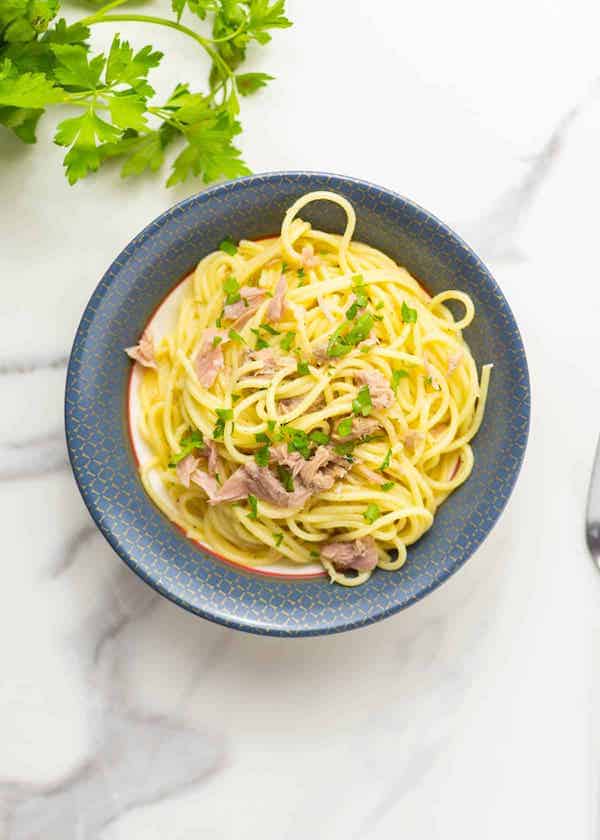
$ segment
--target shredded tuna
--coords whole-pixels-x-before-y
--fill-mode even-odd
[[[301,507],[310,496],[310,491],[304,488],[299,488],[289,494],[272,472],[266,467],[260,467],[251,460],[241,467],[224,483],[216,497],[210,500],[212,504],[228,501],[237,501],[245,498],[251,494],[278,507],[289,509],[295,509]]]
[[[303,486],[313,493],[324,492],[332,487],[336,479],[343,477],[350,467],[350,462],[338,455],[328,446],[319,446],[312,458],[302,464],[298,474],[299,479]]]
[[[339,441],[346,442],[363,438],[373,434],[381,428],[379,423],[375,418],[355,417],[352,420],[352,430],[350,434],[343,436],[334,433],[334,438]]]
[[[296,359],[290,356],[283,356],[277,357],[270,348],[266,348],[256,351],[257,350],[250,351],[247,356],[248,360],[253,362],[257,361],[261,363],[260,373],[267,375],[272,375],[278,370],[288,366],[296,367]]]
[[[198,459],[192,454],[189,454],[179,462],[176,467],[176,473],[178,481],[187,489],[190,485],[190,479],[197,467],[198,463]]]
[[[206,493],[211,504],[219,492],[219,488],[216,479],[200,469],[196,469],[191,476],[191,481],[201,487]]]
[[[222,349],[222,343],[228,339],[227,332],[210,328],[204,331],[202,343],[194,361],[194,365],[197,376],[200,383],[203,387],[208,388],[212,386],[219,372],[224,366],[224,361]],[[216,347],[213,343],[216,337],[220,337],[221,341]]]
[[[285,297],[287,289],[286,281],[284,275],[281,274],[275,289],[274,295],[267,308],[267,317],[269,320],[277,322],[281,319],[285,305]]]
[[[279,465],[289,467],[293,477],[296,477],[305,463],[305,459],[297,452],[289,452],[287,444],[281,443],[270,448],[270,460]]]
[[[311,243],[302,249],[302,262],[305,269],[312,269],[317,267],[320,265],[321,261],[320,257],[314,254],[314,249]]]
[[[449,376],[456,370],[463,358],[463,351],[459,351],[448,358],[447,372]]]
[[[154,354],[153,341],[151,331],[147,328],[142,335],[138,344],[134,346],[126,348],[125,351],[129,357],[143,366],[149,368],[157,368]]]
[[[323,344],[320,344],[311,348],[314,359],[319,363],[322,364],[328,361],[329,359],[327,350],[328,348],[327,342]]]
[[[360,464],[358,468],[359,470],[368,480],[377,485],[380,485],[385,482],[385,477],[380,473],[374,471],[364,465]]]
[[[255,312],[267,293],[264,290],[256,287],[244,286],[238,291],[242,299],[235,303],[226,305],[223,311],[223,316],[228,319],[237,320],[246,313],[248,309],[253,308]]]
[[[389,407],[394,401],[394,394],[388,382],[379,371],[371,370],[369,371],[361,371],[355,374],[355,378],[363,385],[368,385],[372,404],[376,409]]]
[[[324,545],[321,549],[321,558],[330,561],[337,569],[353,569],[359,571],[371,571],[377,564],[378,558],[374,540],[370,537],[350,542],[334,542]]]
[[[203,455],[208,459],[208,471],[211,476],[215,475],[218,470],[218,449],[216,443],[212,440],[206,440]]]

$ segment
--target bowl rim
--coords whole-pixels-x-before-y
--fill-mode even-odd
[[[85,505],[97,527],[118,556],[137,575],[161,595],[191,613],[224,626],[253,634],[291,638],[326,635],[348,631],[369,625],[398,613],[419,601],[443,584],[464,566],[486,540],[506,509],[522,468],[529,437],[531,422],[531,385],[526,353],[521,332],[506,297],[486,265],[466,241],[436,215],[413,200],[393,190],[370,181],[335,172],[302,169],[298,170],[268,170],[217,184],[183,199],[170,206],[151,221],[125,245],[104,272],[86,304],[76,330],[68,362],[65,386],[64,416],[67,447],[70,466]],[[258,623],[238,617],[234,619],[196,605],[176,594],[137,562],[132,551],[120,543],[110,527],[105,524],[75,458],[76,447],[72,435],[72,420],[69,414],[69,398],[76,376],[75,357],[88,332],[87,323],[115,281],[114,275],[122,260],[147,239],[153,237],[175,212],[206,203],[235,187],[241,188],[256,181],[276,181],[283,178],[309,178],[332,179],[385,194],[399,200],[431,221],[472,259],[476,269],[484,275],[492,291],[503,301],[510,314],[515,337],[520,345],[520,357],[525,395],[523,402],[525,414],[521,431],[521,446],[517,463],[501,499],[489,520],[485,532],[476,536],[460,560],[404,601],[376,609],[368,614],[349,621],[296,628],[274,627],[267,623]]]

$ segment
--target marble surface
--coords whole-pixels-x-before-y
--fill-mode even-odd
[[[254,69],[272,70],[279,78],[262,95],[244,104],[244,152],[254,171],[304,167],[353,174],[401,191],[433,211],[463,235],[488,263],[513,307],[528,350],[533,392],[532,434],[522,476],[500,524],[465,568],[426,600],[390,620],[345,636],[291,641],[245,636],[194,618],[152,593],[124,567],[90,522],[67,466],[61,407],[67,355],[83,306],[111,259],[147,222],[197,186],[168,191],[151,178],[124,184],[111,172],[70,189],[60,172],[60,150],[47,142],[29,150],[2,133],[0,360],[0,518],[2,522],[2,608],[0,612],[0,837],[15,840],[127,840],[321,839],[503,840],[507,837],[590,838],[600,836],[597,814],[599,732],[592,713],[600,698],[598,669],[600,581],[587,556],[582,532],[585,494],[599,426],[600,384],[597,372],[600,287],[597,262],[600,117],[600,68],[596,46],[599,12],[589,1],[478,4],[471,0],[414,4],[287,0],[295,28],[278,34],[271,48],[252,58]],[[170,32],[159,41],[179,54],[158,73],[163,89],[198,72],[194,49]],[[139,46],[150,33],[127,24],[127,36]],[[41,128],[45,142],[53,126],[49,119]],[[112,37],[106,26],[97,43]]]

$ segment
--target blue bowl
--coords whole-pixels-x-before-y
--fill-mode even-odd
[[[492,276],[471,249],[439,220],[410,201],[381,187],[348,177],[312,172],[286,172],[258,175],[223,184],[177,204],[144,229],[115,260],[98,285],[84,313],[76,335],[69,364],[66,391],[66,431],[71,464],[84,501],[102,533],[128,566],[160,593],[195,614],[240,630],[269,635],[304,636],[341,632],[375,622],[401,610],[431,592],[463,565],[487,536],[505,506],[517,478],[526,446],[530,413],[529,377],[523,344],[511,310]],[[290,579],[264,576],[220,561],[187,539],[151,502],[138,478],[126,422],[126,394],[131,365],[122,348],[135,344],[149,317],[171,288],[226,236],[254,239],[277,233],[286,210],[302,193],[325,189],[342,193],[354,206],[358,219],[355,238],[383,251],[414,274],[434,294],[449,287],[463,290],[473,298],[477,317],[465,334],[478,365],[494,362],[486,418],[474,442],[475,464],[471,477],[441,507],[430,530],[409,550],[407,563],[397,572],[376,571],[367,583],[354,589],[331,585],[326,578]],[[305,208],[301,214],[317,228],[341,233],[345,219],[339,207],[320,201]]]

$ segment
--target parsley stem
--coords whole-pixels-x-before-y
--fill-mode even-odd
[[[219,65],[225,74],[234,81],[233,73],[228,65],[211,45],[211,41],[205,38],[186,26],[175,21],[154,16],[137,14],[124,14],[106,15],[99,13],[90,16],[79,21],[80,24],[88,26],[98,23],[127,22],[138,22],[154,24],[174,29],[189,36],[203,47],[215,64]],[[122,0],[115,0],[115,4],[120,2]]]

